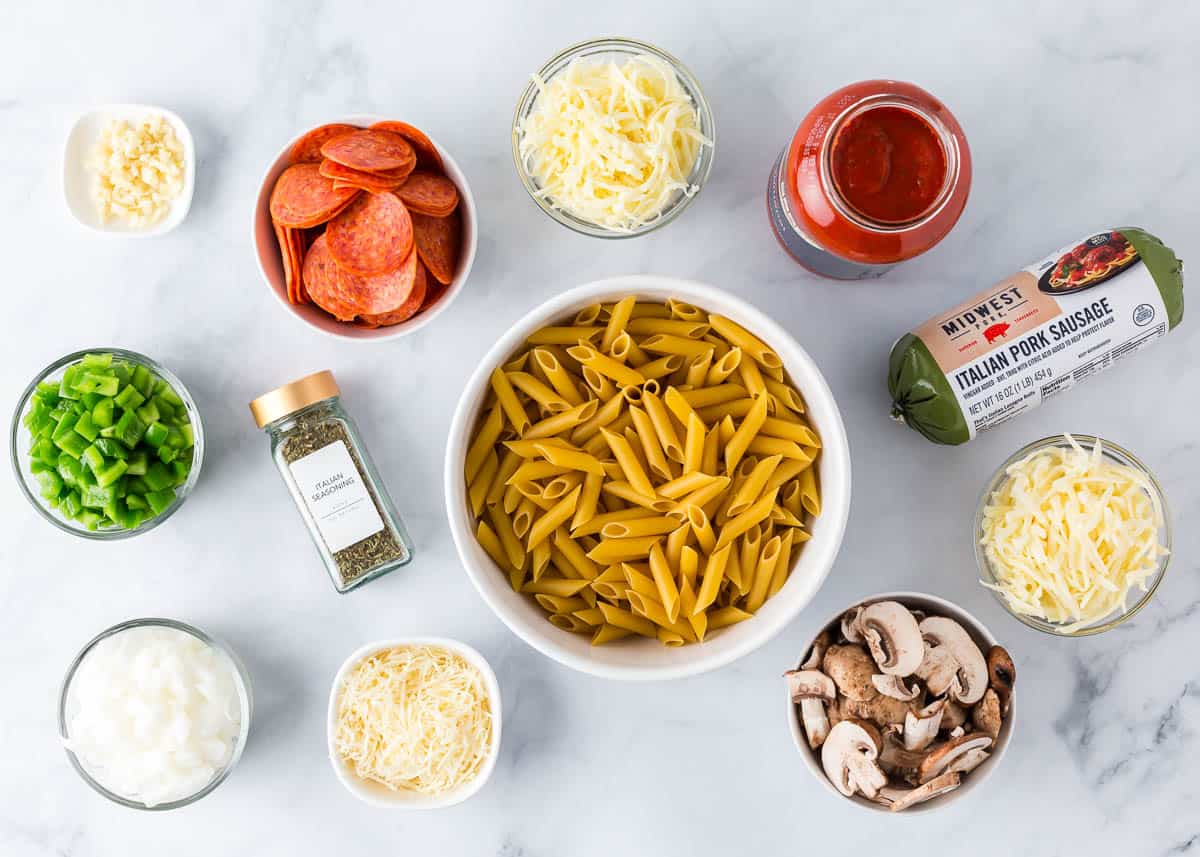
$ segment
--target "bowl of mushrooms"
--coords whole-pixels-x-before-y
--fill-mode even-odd
[[[806,765],[830,791],[868,809],[887,812],[923,812],[946,806],[979,785],[999,765],[1014,726],[1013,686],[1016,673],[1010,656],[983,624],[960,607],[932,595],[902,592],[877,595],[831,617],[804,653],[799,665],[785,673],[789,727]]]

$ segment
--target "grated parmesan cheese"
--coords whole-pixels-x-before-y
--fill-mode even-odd
[[[361,661],[345,678],[339,700],[335,745],[339,754],[358,777],[381,784],[395,791],[411,791],[429,795],[445,794],[467,784],[479,774],[492,748],[492,704],[482,673],[459,654],[442,648],[427,646],[403,646],[379,651]]]
[[[548,81],[533,75],[539,93],[532,109],[519,123],[519,156],[527,172],[538,184],[537,196],[581,220],[617,232],[631,232],[656,220],[680,194],[693,195],[699,188],[688,180],[702,148],[712,142],[700,131],[698,109],[671,67],[655,57],[640,54],[621,63],[574,60]]]
[[[170,122],[161,116],[151,116],[136,125],[124,119],[111,119],[104,128],[92,156],[91,165],[95,171],[93,195],[102,223],[117,221],[136,227],[150,226],[165,218],[172,201],[183,191],[185,172],[184,150]]]
[[[1104,457],[1099,440],[1089,453],[1067,434],[1068,445],[1039,450],[1006,468],[1007,480],[990,497],[983,513],[981,542],[997,583],[984,585],[999,592],[1015,612],[1065,626],[1061,630],[1070,634],[1127,607],[1128,594],[1136,586],[1144,592],[1166,551],[1158,538],[1165,519],[1157,491],[1142,472]]]

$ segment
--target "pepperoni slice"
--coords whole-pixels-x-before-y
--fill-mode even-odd
[[[322,145],[335,137],[357,130],[356,126],[338,123],[320,126],[310,131],[298,140],[291,150],[289,157],[289,164],[312,162],[319,162],[322,158],[320,151]]]
[[[326,235],[330,253],[341,267],[353,274],[371,276],[397,270],[413,248],[413,223],[405,206],[391,193],[377,194],[367,193],[360,196],[327,225]]]
[[[413,258],[415,274],[409,295],[403,304],[388,312],[376,314],[365,314],[360,316],[360,322],[371,327],[375,327],[396,324],[404,321],[414,316],[427,305],[426,300],[428,293],[428,280],[424,266],[417,260],[415,252],[410,254]]]
[[[310,247],[305,257],[302,276],[305,288],[314,303],[341,321],[352,321],[358,312],[356,308],[342,299],[339,284],[340,270],[328,248],[326,235],[322,235]]]
[[[407,123],[399,121],[388,120],[377,123],[371,126],[371,130],[380,130],[397,134],[405,138],[412,146],[415,151],[419,167],[441,173],[445,172],[443,162],[435,145],[422,131]]]
[[[359,192],[353,189],[336,190],[331,180],[320,174],[318,163],[303,163],[288,167],[278,178],[272,192],[269,207],[272,218],[280,225],[292,228],[309,228],[328,221],[350,203]]]
[[[402,306],[409,299],[416,280],[417,260],[415,253],[411,250],[400,267],[387,273],[366,277],[353,274],[343,269],[339,276],[339,290],[341,298],[349,305],[356,307],[359,315],[374,315],[391,312]]]
[[[294,280],[294,289],[296,302],[301,304],[310,303],[309,298],[303,284],[302,272],[304,255],[306,250],[305,231],[297,229],[285,229]]]
[[[411,145],[400,135],[377,130],[360,129],[330,139],[321,148],[321,154],[325,157],[352,169],[369,172],[378,171],[397,171],[415,165],[416,156]]]
[[[395,190],[403,184],[408,177],[407,173],[394,175],[388,174],[369,173],[352,169],[336,162],[326,159],[320,164],[319,170],[322,175],[335,181],[335,189],[338,183],[353,185],[367,191],[380,192]]]
[[[445,217],[452,213],[458,204],[459,196],[454,183],[444,176],[417,169],[396,191],[397,195],[411,211],[438,217]]]
[[[447,285],[441,283],[429,275],[427,278],[427,287],[424,300],[421,307],[422,312],[426,311],[439,302],[442,297],[446,294],[449,288]]]
[[[452,281],[458,265],[461,243],[461,221],[457,211],[446,217],[433,217],[413,211],[411,215],[414,240],[419,256],[431,275],[440,283],[448,285]]]
[[[274,231],[280,249],[284,280],[288,301],[296,304],[295,290],[296,280],[293,263],[293,258],[286,228],[277,223],[273,223]]]

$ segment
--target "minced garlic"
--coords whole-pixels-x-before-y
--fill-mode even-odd
[[[92,166],[95,171],[93,195],[102,223],[117,221],[133,227],[148,227],[162,220],[169,210],[172,202],[183,190],[185,178],[184,150],[170,122],[161,116],[151,116],[136,124],[124,119],[111,119],[104,128],[92,156]]]

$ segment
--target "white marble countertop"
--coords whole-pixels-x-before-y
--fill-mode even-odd
[[[617,853],[676,855],[870,853],[896,843],[977,855],[1200,854],[1197,789],[1200,611],[1196,532],[1186,524],[1200,509],[1195,393],[1200,383],[1200,323],[1194,319],[1136,359],[960,449],[938,448],[888,421],[884,363],[892,339],[932,313],[1094,228],[1135,222],[1158,234],[1186,260],[1197,260],[1199,7],[1188,0],[1092,3],[1087,10],[1026,0],[1003,3],[608,3],[589,13],[564,4],[320,2],[78,3],[44,0],[8,8],[0,37],[0,128],[6,155],[0,216],[5,276],[0,401],[12,405],[33,373],[62,353],[93,345],[121,345],[153,355],[183,377],[201,408],[210,445],[198,489],[173,521],[141,539],[98,545],[57,533],[28,507],[11,478],[0,480],[0,673],[0,852],[8,857],[248,854],[587,857]],[[633,271],[706,280],[750,299],[788,327],[821,365],[842,407],[854,455],[854,502],[836,569],[810,608],[768,646],[714,674],[671,683],[626,686],[575,673],[536,654],[493,617],[461,571],[444,519],[440,478],[445,431],[462,382],[495,336],[533,305],[572,284]],[[987,622],[1019,663],[1020,722],[1007,756],[985,787],[948,811],[906,820],[867,815],[829,797],[799,763],[784,723],[779,678],[823,616],[862,596],[900,587],[954,599]],[[250,242],[250,215],[262,171],[283,142],[302,128],[351,111],[387,113],[427,128],[452,151],[471,179],[482,219],[478,260],[465,293],[433,326],[399,342],[362,346],[321,337],[285,315],[259,279]],[[525,198],[509,157],[510,113],[527,74],[567,43],[612,32],[648,39],[681,57],[705,86],[719,133],[715,170],[705,192],[675,225],[632,242],[596,242],[560,228]],[[1053,640],[1013,622],[975,581],[968,522],[986,475],[1018,445],[1061,430],[1097,433],[1133,448],[1162,479],[1178,524],[1175,562],[1153,603],[1125,627],[1093,639]],[[875,75],[914,80],[945,99],[967,129],[976,177],[965,217],[943,245],[874,283],[850,285],[815,280],[780,252],[765,221],[764,180],[806,108],[838,85]],[[110,805],[79,782],[55,740],[57,684],[79,645],[111,623],[145,614],[183,618],[228,639],[249,664],[258,702],[250,745],[237,771],[212,795],[185,811],[149,815]],[[484,792],[457,809],[394,815],[359,804],[339,787],[325,758],[324,713],[329,681],[342,659],[362,642],[402,633],[453,635],[478,647],[495,665],[505,694],[505,736],[498,770]],[[334,594],[245,407],[255,394],[324,367],[333,368],[418,546],[416,563],[345,598]],[[142,242],[86,234],[70,220],[59,189],[60,148],[79,111],[104,101],[142,101],[172,107],[190,123],[198,145],[198,180],[192,214],[173,235]]]

